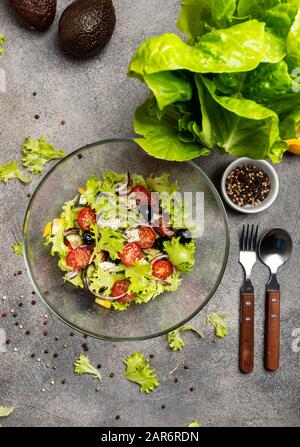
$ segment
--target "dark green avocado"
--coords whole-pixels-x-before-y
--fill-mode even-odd
[[[45,30],[51,26],[54,20],[56,14],[57,0],[10,0],[10,2],[20,19],[27,27],[34,28],[40,30]]]
[[[64,50],[71,55],[78,58],[83,58],[95,55],[107,45],[114,31],[116,20],[114,6],[111,0],[76,0],[64,10],[59,23],[59,35],[60,41]]]

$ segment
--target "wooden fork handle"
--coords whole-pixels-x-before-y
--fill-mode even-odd
[[[266,313],[265,336],[265,368],[271,371],[275,371],[279,368],[280,354],[280,291],[267,291],[266,296]]]
[[[254,294],[246,293],[242,293],[241,296],[240,328],[240,344],[239,365],[241,372],[247,374],[252,372],[254,368]]]

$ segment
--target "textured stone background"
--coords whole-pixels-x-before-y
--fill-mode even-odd
[[[238,233],[246,218],[228,211],[231,233],[231,249],[228,267],[220,287],[208,306],[194,319],[193,324],[206,328],[206,339],[200,340],[192,334],[186,334],[187,347],[181,354],[168,351],[165,337],[141,343],[113,344],[90,339],[85,341],[80,333],[70,338],[70,329],[49,314],[48,337],[43,337],[45,306],[37,299],[37,306],[31,306],[32,288],[26,273],[14,277],[13,272],[24,269],[23,260],[12,255],[11,247],[13,242],[12,226],[21,224],[28,201],[27,193],[35,190],[39,177],[26,187],[16,182],[0,186],[2,205],[0,209],[1,238],[0,313],[13,307],[19,315],[0,319],[0,327],[4,328],[12,341],[5,354],[0,354],[0,405],[14,405],[15,411],[6,421],[6,426],[182,426],[197,417],[204,426],[299,426],[299,355],[292,351],[292,330],[300,326],[299,299],[299,159],[288,155],[277,169],[281,183],[280,195],[275,205],[265,213],[248,219],[250,223],[258,223],[262,231],[275,225],[291,230],[295,243],[294,257],[279,275],[283,293],[282,308],[282,358],[280,370],[274,374],[265,372],[262,365],[263,343],[264,285],[268,276],[267,270],[258,263],[255,267],[253,277],[256,288],[256,331],[255,372],[250,376],[242,376],[237,369],[239,292],[243,274],[238,262]],[[86,62],[75,62],[66,58],[57,47],[57,26],[59,14],[52,28],[44,34],[34,33],[21,28],[10,13],[7,1],[2,1],[0,7],[0,29],[7,37],[6,51],[0,62],[0,66],[6,70],[7,84],[6,94],[0,93],[0,107],[1,163],[20,156],[20,144],[24,135],[37,136],[43,132],[54,145],[69,152],[87,143],[113,136],[128,136],[132,134],[133,111],[145,96],[145,90],[139,82],[127,79],[126,72],[132,53],[146,37],[174,30],[179,4],[178,0],[115,0],[118,22],[114,37],[101,56]],[[122,359],[137,350],[155,355],[152,364],[159,371],[161,387],[148,396],[141,394],[136,386],[122,378]],[[83,341],[89,344],[89,353],[94,363],[101,363],[104,381],[100,392],[95,392],[95,380],[90,377],[75,377],[72,372],[73,361],[82,350]],[[215,340],[210,328],[205,327],[206,314],[214,310],[230,312],[230,335],[222,341]],[[198,164],[218,185],[221,173],[230,160],[227,156],[216,155],[206,159],[199,159]],[[190,369],[179,368],[174,376],[179,378],[178,385],[164,376],[184,359],[188,364]],[[59,0],[59,13],[71,1]],[[46,362],[57,365],[56,371],[45,367]],[[32,332],[29,336],[24,335],[27,328]],[[60,355],[57,359],[52,358],[55,351]],[[24,302],[23,308],[17,307],[20,301]],[[34,118],[35,114],[41,115],[39,121]],[[65,342],[69,345],[68,349],[62,349]],[[7,301],[2,301],[2,295],[7,295]],[[16,320],[23,328],[14,326]],[[196,387],[194,392],[189,391],[190,386]],[[46,347],[50,354],[42,354]],[[61,384],[61,379],[66,379],[66,385]],[[36,359],[30,358],[34,351]],[[50,386],[51,378],[56,382]]]

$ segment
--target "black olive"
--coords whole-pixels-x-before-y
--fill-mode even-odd
[[[162,251],[163,249],[164,251],[164,244],[165,242],[170,240],[169,238],[165,237],[160,237],[156,239],[155,244],[155,248],[156,248]]]
[[[185,229],[181,229],[176,231],[176,237],[180,237],[180,242],[184,244],[186,244],[192,241],[192,234],[189,230]]]
[[[94,244],[95,241],[94,236],[91,232],[85,232],[83,235],[83,240],[86,245],[90,245]]]

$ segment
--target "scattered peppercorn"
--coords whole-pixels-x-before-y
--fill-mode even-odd
[[[17,305],[20,307],[24,306],[23,305],[23,303],[21,302]]]
[[[27,193],[27,197],[30,198],[31,198],[31,193]]]
[[[109,376],[111,378],[115,377],[114,376],[114,373],[112,371]]]
[[[56,354],[55,352],[53,355],[54,358],[57,358],[58,356],[57,352]]]
[[[20,324],[17,322],[15,322],[15,326],[18,326]]]
[[[37,92],[33,92],[33,94],[31,95],[36,96],[37,94]]]
[[[34,117],[37,121],[40,117],[37,113]]]
[[[177,383],[175,384],[179,383],[179,379],[177,378],[175,378],[174,381],[174,383]]]
[[[101,369],[102,365],[100,364],[98,364],[97,367],[97,369]]]
[[[36,301],[34,300],[32,300],[31,303],[32,305],[36,305]]]
[[[31,356],[31,358],[35,358],[35,353],[32,353]]]
[[[69,337],[71,337],[75,336],[74,335],[73,331],[72,333],[71,331],[69,335],[71,336]]]
[[[16,273],[18,273],[18,275],[22,275],[22,271],[20,270]]]
[[[46,331],[44,331],[43,334],[44,336],[48,336],[48,332]]]
[[[119,420],[120,419],[120,415],[116,415],[116,420]]]
[[[8,313],[7,315],[7,312],[3,312],[2,315],[2,317],[7,317]]]
[[[7,345],[11,343],[11,340],[9,339],[7,339],[6,342]]]
[[[61,123],[61,125],[65,125],[65,120],[62,120]]]
[[[17,313],[14,313],[13,316],[15,318],[18,316]]]
[[[150,354],[149,358],[150,357],[152,360],[154,358],[154,354]]]
[[[164,405],[165,404],[161,405],[161,409],[165,409],[167,407]]]
[[[31,295],[35,295],[35,291],[30,292],[33,294]]]
[[[30,335],[30,331],[28,329],[25,333],[26,335]]]
[[[82,159],[83,157],[84,156],[80,153],[78,154],[77,155],[78,159]]]
[[[236,169],[230,172],[226,180],[226,191],[231,201],[238,206],[243,207],[248,205],[253,206],[257,206],[263,202],[268,196],[271,189],[271,182],[269,176],[264,171],[253,165],[245,165],[245,166],[236,168]]]
[[[189,388],[190,392],[193,392],[194,391],[194,387],[192,386]]]
[[[61,382],[61,384],[65,384],[66,382],[66,380],[64,378]]]
[[[46,354],[50,353],[49,352],[48,349],[45,349],[44,352]]]

